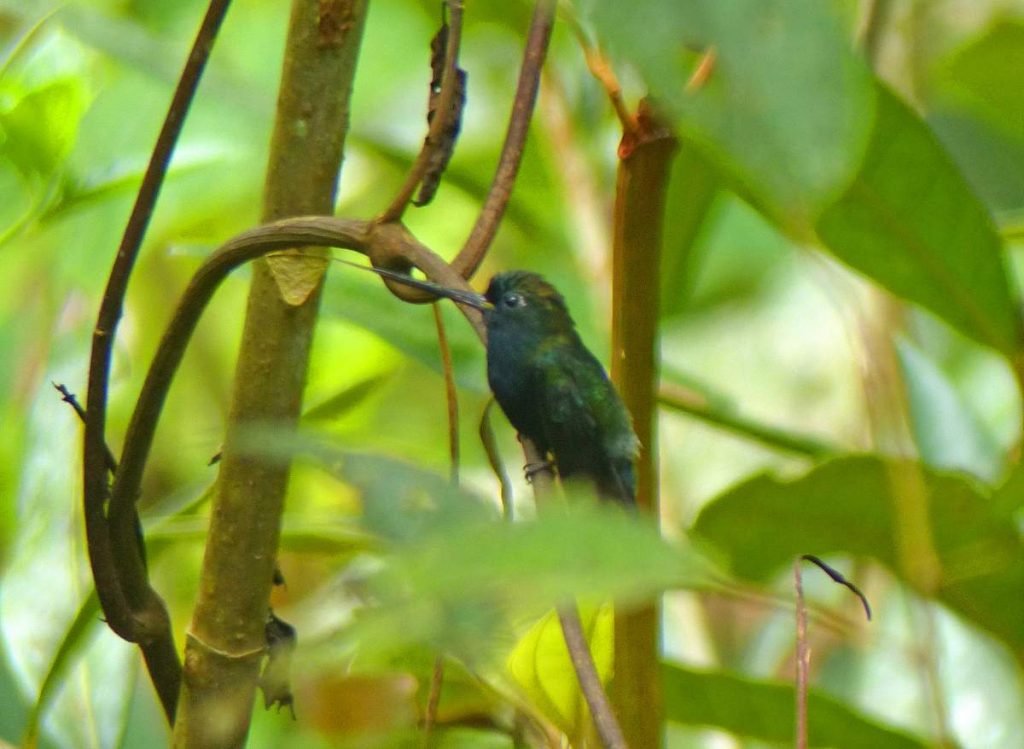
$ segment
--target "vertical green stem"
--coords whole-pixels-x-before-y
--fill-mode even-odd
[[[626,133],[620,148],[613,241],[613,285],[612,376],[632,417],[641,448],[637,464],[637,502],[642,511],[658,515],[656,419],[658,371],[659,268],[664,207],[671,162],[676,146],[675,138],[660,127],[641,102],[636,131]],[[636,610],[615,612],[614,669],[611,696],[627,742],[632,747],[656,747],[662,744],[659,654],[659,606],[653,605]]]
[[[173,744],[179,747],[240,746],[247,735],[259,667],[264,652],[264,630],[289,468],[252,459],[236,450],[236,437],[250,424],[269,422],[287,428],[297,423],[319,301],[322,266],[305,264],[302,258],[278,258],[276,268],[262,260],[255,263],[217,492],[213,507],[197,602],[186,645],[184,678]],[[290,24],[264,198],[263,220],[268,221],[291,215],[332,213],[348,120],[348,107],[368,0],[293,0]]]

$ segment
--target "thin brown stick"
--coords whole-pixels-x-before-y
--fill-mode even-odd
[[[451,351],[444,322],[439,304],[434,304],[433,312],[442,364],[445,385],[448,427],[450,467],[450,482],[457,487],[459,483],[460,450],[459,427],[459,416],[457,390],[454,375]]]
[[[495,402],[493,396],[488,401],[483,411],[479,426],[479,435],[491,468],[500,483],[500,495],[504,519],[509,522],[514,521],[514,498],[512,484],[501,458],[490,417]]]
[[[574,603],[557,607],[557,612],[570,658],[599,736],[607,749],[626,749],[627,745],[621,730],[602,685],[585,636],[579,614]]]
[[[624,133],[637,131],[638,123],[636,117],[625,103],[622,94],[622,88],[610,62],[600,49],[587,35],[579,21],[574,15],[569,15],[569,25],[583,52],[585,61],[590,72],[605,90]]]
[[[862,17],[857,34],[859,42],[871,66],[876,69],[884,32],[891,10],[891,0],[866,0],[863,4]]]
[[[494,238],[506,208],[522,158],[528,131],[539,88],[540,75],[553,29],[557,0],[538,0],[535,6],[528,34],[507,133],[492,184],[471,233],[452,264],[464,278],[471,278],[482,261]]]
[[[714,70],[717,59],[717,50],[712,46],[703,53],[687,82],[685,89],[688,93],[696,91],[703,87],[710,78]]]
[[[807,637],[807,614],[802,583],[801,565],[802,559],[798,558],[794,563],[794,583],[796,598],[796,685],[795,693],[796,705],[795,727],[796,735],[795,743],[796,749],[806,749],[808,740],[807,731],[807,702],[809,663],[810,655]]]
[[[420,151],[403,184],[389,205],[380,215],[377,220],[383,222],[400,221],[416,189],[422,180],[430,163],[432,154],[442,141],[442,133],[447,125],[447,115],[451,110],[455,97],[457,79],[458,57],[460,48],[463,12],[462,0],[444,0],[448,11],[448,23],[449,27],[440,95],[437,102],[436,113],[430,124],[427,136]]]
[[[86,414],[85,410],[79,403],[75,395],[63,384],[55,383],[51,383],[61,396],[61,400],[66,403],[75,411],[78,416],[80,421],[84,424],[86,420]],[[109,447],[105,443],[106,463],[108,472],[112,476],[116,473],[117,467],[117,462],[115,457]]]
[[[433,745],[432,738],[433,730],[436,720],[443,683],[444,667],[444,657],[439,655],[435,658],[424,719],[421,745],[424,749],[428,749]]]
[[[507,132],[493,180],[470,235],[449,266],[464,279],[471,278],[483,260],[494,238],[506,208],[524,152],[525,143],[539,87],[541,73],[554,23],[557,0],[537,0],[528,33]],[[433,301],[433,297],[428,293],[386,280],[389,289],[394,295],[407,302],[424,303]],[[407,271],[411,264],[430,274],[428,268],[408,259],[392,255],[387,257],[370,257],[375,266]],[[378,221],[383,223],[388,214],[387,210]]]
[[[168,720],[173,722],[180,680],[180,666],[171,637],[168,617],[162,603],[146,583],[142,590],[128,590],[124,577],[146,580],[143,555],[135,539],[131,543],[136,553],[127,556],[129,569],[122,569],[115,561],[104,512],[107,489],[107,450],[105,436],[108,386],[114,337],[122,312],[128,282],[176,143],[230,0],[211,0],[174,93],[118,249],[101,303],[92,343],[83,447],[83,497],[87,542],[94,580],[107,623],[122,638],[142,644],[150,672]]]

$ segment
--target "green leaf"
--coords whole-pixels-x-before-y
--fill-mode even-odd
[[[981,113],[988,121],[1019,141],[1024,141],[1024,100],[1018,93],[1024,89],[1024,25],[1018,20],[1002,19],[952,55],[938,71],[937,82],[946,95],[957,99],[971,110]]]
[[[368,275],[353,269],[335,269],[327,275],[321,310],[325,316],[344,319],[374,333],[406,355],[437,372],[441,372],[441,360],[438,348],[436,328],[428,305],[409,305],[394,297],[377,280],[358,277]],[[483,347],[468,324],[450,303],[441,302],[456,378],[460,386],[479,391],[485,388],[483,358]]]
[[[14,106],[0,113],[0,153],[16,165],[26,175],[49,176],[60,168],[70,151],[76,137],[80,120],[86,108],[87,98],[84,85],[80,79],[66,79],[54,81],[21,95]]]
[[[6,556],[0,600],[0,639],[23,695],[42,715],[43,734],[63,746],[117,746],[134,689],[138,655],[134,646],[121,640],[96,619],[84,545],[80,503],[79,419],[51,388],[49,380],[73,382],[86,369],[87,336],[79,329],[73,346],[69,334],[52,341],[56,357],[41,382],[30,415],[16,498],[18,533]],[[101,691],[91,686],[97,682],[105,685]]]
[[[385,374],[369,377],[341,390],[324,401],[308,409],[302,416],[303,421],[324,421],[338,418],[357,406],[384,384],[388,378]]]
[[[816,230],[827,249],[853,268],[865,274],[899,296],[918,303],[976,341],[1012,355],[1022,340],[1019,317],[1004,263],[1001,242],[990,217],[926,125],[890,92],[879,86],[877,113],[869,149],[859,174],[840,199],[821,215]]]
[[[534,705],[551,721],[570,736],[578,736],[588,726],[590,719],[566,645],[559,618],[553,610],[537,621],[517,643],[507,662],[509,671]],[[611,673],[613,649],[613,613],[610,606],[579,612],[589,648],[602,682],[606,682]]]
[[[923,460],[936,469],[959,470],[967,471],[989,482],[994,481],[1003,469],[1003,459],[996,441],[964,401],[960,393],[937,364],[921,350],[905,339],[899,339],[895,346],[906,386],[909,405],[911,426],[916,444]]]
[[[742,188],[786,225],[804,226],[855,174],[868,134],[873,103],[869,73],[853,53],[846,33],[829,3],[809,3],[802,0],[698,0],[683,2],[676,0],[590,0],[584,4],[606,50],[637,67],[655,96],[677,115],[681,132]],[[715,65],[707,82],[696,91],[686,91],[685,84],[695,68],[695,56],[686,49],[715,49]]]
[[[665,712],[667,720],[688,725],[713,726],[743,737],[763,741],[793,743],[795,697],[793,684],[755,680],[728,673],[691,670],[675,664],[665,663],[662,668]],[[922,749],[930,744],[890,728],[881,726],[819,690],[810,689],[808,697],[808,739],[810,747],[829,747],[837,749]]]
[[[614,600],[627,605],[642,603],[670,588],[697,588],[714,584],[710,564],[693,549],[667,542],[652,523],[634,514],[581,497],[565,506],[551,506],[534,521],[514,523],[500,521],[496,504],[453,486],[441,475],[391,458],[346,452],[321,439],[252,428],[238,438],[241,448],[261,456],[308,456],[347,483],[360,489],[364,529],[380,538],[380,565],[366,579],[376,605],[364,611],[348,635],[366,653],[399,649],[424,642],[472,660],[487,657],[486,649],[494,649],[494,633],[508,628],[512,616],[552,607],[569,599]]]
[[[901,568],[898,535],[904,531],[896,517],[897,504],[906,498],[898,492],[905,478],[922,480],[931,536],[941,567],[935,597],[969,621],[1004,640],[1024,661],[1024,568],[1024,547],[1016,521],[965,477],[935,472],[911,462],[890,461],[872,456],[854,456],[825,463],[799,479],[787,482],[762,474],[722,494],[702,510],[693,531],[714,543],[735,575],[762,581],[801,554],[847,553],[874,557],[912,586],[916,575]]]
[[[661,314],[668,317],[685,311],[697,282],[696,276],[699,269],[696,246],[721,189],[720,180],[714,168],[691,147],[683,143],[673,163],[665,213],[670,217],[671,230],[664,233],[661,263]]]

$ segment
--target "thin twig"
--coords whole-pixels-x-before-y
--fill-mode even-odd
[[[626,749],[627,745],[603,688],[586,639],[578,611],[574,604],[557,606],[557,612],[569,655],[599,736],[606,749]]]
[[[590,72],[605,90],[624,133],[635,132],[638,127],[637,118],[628,107],[623,99],[621,85],[609,61],[597,45],[589,38],[575,14],[567,14],[569,26],[577,40],[583,52],[585,61]]]
[[[884,31],[891,9],[891,0],[866,0],[857,36],[871,67],[876,69]]]
[[[444,657],[439,655],[435,658],[423,725],[421,745],[424,749],[429,749],[432,745],[432,734],[437,715],[443,683],[444,667]]]
[[[702,55],[690,76],[685,87],[686,92],[690,93],[698,90],[704,86],[710,78],[714,70],[717,59],[717,50],[713,47],[709,47]]]
[[[697,392],[672,383],[663,382],[659,387],[658,400],[662,405],[688,414],[710,424],[718,426],[746,437],[751,438],[771,447],[801,454],[814,458],[821,458],[842,452],[839,447],[818,439],[760,423],[737,414],[730,410],[717,407],[706,398]]]
[[[816,556],[809,554],[804,554],[800,558],[814,564],[824,571],[833,581],[848,588],[852,592],[860,599],[867,618],[870,622],[872,618],[872,611],[868,600],[864,593],[853,583],[846,578],[839,572]]]
[[[484,408],[479,425],[479,435],[490,466],[500,484],[500,495],[504,519],[509,522],[514,521],[514,495],[511,481],[500,454],[490,417],[495,401],[491,396]]]
[[[524,152],[525,143],[539,87],[541,73],[554,23],[557,0],[537,0],[528,33],[520,72],[506,136],[492,183],[470,234],[457,256],[451,261],[450,268],[464,279],[470,279],[483,260],[493,240],[506,208]],[[414,265],[430,275],[430,269],[392,253],[371,257],[374,266],[406,271]],[[430,294],[401,284],[384,280],[392,294],[407,302],[426,303],[435,300]],[[377,220],[382,223],[388,212]]]
[[[63,384],[53,382],[52,385],[61,395],[61,400],[71,406],[78,416],[83,425],[86,420],[86,414],[85,410],[79,403],[75,395]],[[106,456],[106,463],[108,472],[112,476],[116,473],[117,467],[117,461],[108,445],[104,444]]]
[[[454,375],[452,356],[444,322],[439,304],[433,304],[433,312],[444,377],[446,396],[450,465],[450,481],[456,487],[459,483],[460,450],[459,429],[459,417],[457,391]]]
[[[432,155],[442,141],[442,134],[448,122],[448,115],[455,100],[458,75],[458,57],[460,48],[463,11],[462,0],[444,0],[448,11],[449,26],[440,95],[437,101],[436,113],[430,123],[427,136],[413,165],[400,189],[389,205],[380,215],[377,220],[381,222],[393,222],[401,219],[417,187],[423,179],[431,160]]]
[[[795,743],[796,749],[806,749],[808,740],[807,733],[807,704],[808,682],[810,652],[807,637],[807,614],[802,584],[801,565],[801,559],[797,559],[794,563],[794,584],[796,596],[796,714],[795,723],[796,739]]]
[[[554,23],[557,0],[538,0],[534,8],[506,136],[491,186],[471,233],[452,264],[464,278],[470,278],[480,265],[494,238],[508,202],[522,158],[526,139],[539,87],[540,77]]]
[[[127,640],[139,642],[150,649],[146,661],[168,720],[173,721],[179,688],[180,668],[170,634],[169,622],[162,604],[146,582],[142,591],[132,589],[131,581],[146,580],[142,550],[137,548],[126,570],[115,563],[103,510],[107,492],[107,452],[105,438],[108,386],[114,337],[122,312],[127,285],[178,137],[230,0],[211,0],[173,96],[123,235],[102,300],[94,333],[90,361],[83,453],[83,498],[88,547],[94,580],[107,622],[116,633]],[[146,645],[155,639],[164,644]],[[158,679],[156,673],[167,674]]]

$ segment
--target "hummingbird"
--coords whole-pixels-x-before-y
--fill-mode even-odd
[[[636,501],[634,464],[639,447],[629,413],[600,362],[582,342],[563,296],[539,274],[520,270],[499,273],[493,277],[483,295],[441,286],[386,269],[356,266],[482,311],[487,333],[486,357],[488,382],[496,401],[520,436],[530,439],[545,458],[549,456],[562,481],[587,480],[594,486],[599,497],[630,505]]]

